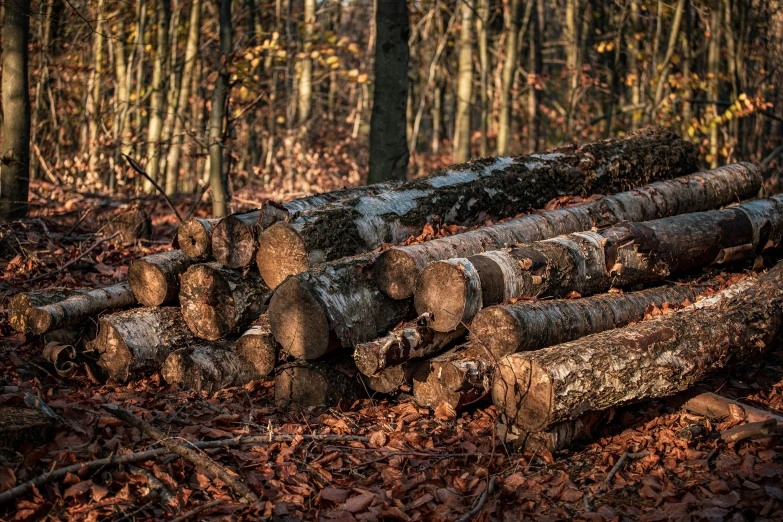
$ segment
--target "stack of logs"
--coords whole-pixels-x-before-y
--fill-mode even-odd
[[[262,208],[219,219],[190,218],[179,227],[174,250],[134,260],[125,283],[97,290],[49,290],[20,294],[11,301],[11,323],[21,332],[83,338],[83,351],[97,360],[96,373],[123,383],[159,371],[168,383],[209,392],[274,375],[277,404],[311,406],[353,400],[370,392],[411,395],[420,405],[457,410],[490,398],[499,409],[502,433],[548,440],[572,440],[610,409],[634,401],[673,395],[691,387],[713,369],[763,351],[782,326],[783,265],[760,277],[735,277],[733,286],[703,278],[696,284],[671,284],[674,275],[720,264],[759,263],[762,251],[779,244],[783,235],[783,196],[755,200],[762,182],[753,164],[735,164],[700,173],[694,147],[666,129],[650,128],[616,139],[525,156],[478,159],[421,179],[345,189],[282,203],[268,201]],[[421,242],[411,242],[429,224],[462,226],[468,231]],[[569,207],[534,211],[565,195],[583,197]],[[650,319],[651,311],[668,308],[677,310]],[[97,318],[97,329],[84,328]]]

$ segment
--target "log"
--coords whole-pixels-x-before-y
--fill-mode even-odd
[[[128,269],[128,282],[138,302],[145,306],[159,306],[175,300],[179,294],[180,282],[180,277],[192,263],[192,259],[181,250],[174,250],[143,257],[133,261]]]
[[[293,406],[303,407],[324,406],[332,406],[342,401],[353,401],[364,395],[361,385],[356,375],[356,371],[349,356],[312,361],[296,361],[280,366],[275,373],[275,400],[277,407],[286,408]]]
[[[488,398],[494,366],[494,362],[483,347],[468,343],[424,362],[417,368],[413,381],[414,400],[423,407],[434,408],[443,403],[449,404],[456,411]]]
[[[430,177],[397,183],[393,188],[377,195],[358,197],[318,207],[289,222],[280,221],[266,228],[260,235],[256,260],[260,274],[273,289],[289,275],[299,273],[317,264],[373,250],[385,243],[398,244],[412,235],[418,235],[426,223],[434,221],[465,225],[474,225],[542,207],[552,198],[566,194],[613,193],[653,181],[684,175],[698,170],[694,146],[683,141],[670,130],[646,129],[622,138],[599,142],[578,148],[566,147],[549,153],[515,157],[484,158],[450,168]]]
[[[248,365],[234,350],[232,343],[218,342],[185,347],[174,351],[167,357],[162,366],[161,373],[164,379],[170,384],[176,383],[183,388],[198,391],[205,391],[209,393],[229,387],[241,386],[253,380],[263,378],[252,365]]]
[[[431,263],[422,272],[417,282],[414,301],[418,315],[432,312],[431,327],[437,331],[449,331],[462,324],[468,324],[481,308],[500,303],[519,296],[541,297],[545,296],[562,297],[574,291],[582,295],[606,291],[613,286],[624,286],[661,280],[676,272],[753,258],[770,244],[778,245],[783,235],[783,196],[779,195],[771,198],[753,201],[725,209],[670,217],[641,223],[624,223],[609,229],[571,234],[518,247]]]
[[[512,354],[500,360],[492,388],[492,399],[497,408],[507,416],[508,421],[527,431],[542,431],[555,424],[571,419],[587,411],[598,411],[637,401],[670,396],[690,388],[708,374],[737,360],[746,363],[751,357],[762,353],[778,333],[783,322],[783,262],[779,264],[767,274],[751,285],[740,283],[684,309],[634,325],[593,335],[537,351]]]
[[[205,340],[216,340],[232,333],[238,333],[247,328],[265,312],[270,295],[270,290],[255,272],[244,273],[226,268],[215,262],[193,265],[181,276],[180,302],[183,316],[188,326],[195,335]]]
[[[247,267],[254,263],[258,241],[257,223],[260,216],[260,209],[246,212],[232,214],[222,219],[214,228],[212,235],[212,252],[217,262],[226,267],[235,269]]]
[[[413,387],[414,377],[418,367],[423,362],[417,359],[412,359],[403,363],[383,369],[372,376],[362,375],[362,378],[367,387],[376,392],[386,394],[396,394],[400,392],[410,393]]]
[[[613,226],[623,221],[640,222],[686,213],[710,210],[754,197],[761,187],[761,178],[756,167],[747,163],[740,163],[665,181],[661,181],[636,189],[602,198],[572,207],[539,212],[467,232],[412,245],[391,248],[381,253],[373,270],[380,289],[387,295],[395,299],[403,299],[413,295],[417,278],[421,270],[430,262],[471,256],[484,252],[546,239],[565,234]]]
[[[600,428],[604,426],[611,416],[609,412],[589,412],[573,420],[567,421],[556,425],[544,432],[529,432],[519,429],[516,425],[505,423],[502,417],[498,417],[495,424],[497,437],[516,452],[545,450],[553,452],[565,449],[577,442],[594,438],[594,433]]]
[[[56,303],[62,301],[71,296],[81,294],[88,290],[76,290],[61,288],[54,288],[46,290],[35,290],[16,294],[9,302],[9,323],[17,332],[24,333],[30,333],[29,326],[29,312],[35,308]]]
[[[74,295],[55,303],[33,308],[28,312],[28,327],[33,334],[42,334],[74,325],[82,324],[88,319],[110,309],[120,309],[138,304],[136,299],[127,282]]]
[[[9,406],[0,406],[0,448],[17,451],[28,445],[33,448],[38,447],[50,441],[54,434],[55,423],[53,418],[38,410]]]
[[[262,324],[252,326],[240,336],[236,343],[234,350],[247,366],[252,367],[260,378],[265,377],[271,373],[276,363],[279,346],[277,342],[272,334],[268,324]]]
[[[90,345],[99,355],[98,364],[116,381],[123,382],[160,370],[161,366],[170,353],[179,348],[198,343],[197,339],[188,328],[178,308],[172,307],[145,307],[102,316],[99,320],[97,337]]]
[[[458,341],[466,333],[464,328],[445,333],[437,332],[426,326],[413,322],[391,331],[386,335],[375,340],[356,345],[354,352],[354,360],[359,371],[369,377],[375,376],[409,360],[425,358],[431,355],[442,351],[451,344]]]
[[[192,259],[197,260],[204,261],[212,259],[212,236],[214,228],[221,219],[215,219],[195,218],[196,217],[185,220],[178,229],[177,234],[178,247],[188,256]]]
[[[762,422],[769,419],[773,419],[779,424],[783,425],[783,416],[745,404],[739,402],[710,392],[699,392],[694,396],[690,397],[681,407],[690,412],[714,419],[726,419],[734,417],[734,412],[740,412],[746,422]]]
[[[325,264],[289,278],[273,294],[269,304],[268,314],[270,327],[283,352],[297,359],[317,359],[328,352],[341,348],[352,348],[357,344],[369,341],[383,335],[400,322],[411,318],[412,310],[409,301],[400,301],[391,299],[381,293],[371,278],[370,269],[375,258],[375,254],[366,254]]]
[[[100,218],[102,232],[105,238],[118,233],[119,238],[118,241],[124,244],[131,244],[143,239],[148,241],[151,237],[152,226],[150,217],[142,207],[135,207],[134,208],[114,214]]]

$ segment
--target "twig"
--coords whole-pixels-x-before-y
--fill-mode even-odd
[[[122,155],[133,169],[138,173],[145,177],[154,187],[159,192],[162,194],[166,202],[175,214],[181,224],[183,219],[163,189],[159,186],[157,182],[151,178],[141,166],[127,154],[122,154]]]
[[[147,422],[114,404],[105,404],[100,407],[113,416],[140,430],[141,432],[164,445],[168,450],[191,462],[198,467],[207,470],[221,480],[241,498],[250,503],[258,502],[258,498],[247,485],[231,475],[225,468],[206,456],[202,455],[191,449],[175,442],[162,432]]]
[[[460,518],[459,517],[458,522],[467,522],[477,515],[482,511],[488,500],[489,496],[493,494],[494,490],[495,483],[496,477],[493,476],[490,480],[486,490],[482,494],[480,499],[477,505],[471,510]]]
[[[619,470],[623,464],[627,459],[637,459],[645,457],[650,455],[650,451],[642,451],[644,452],[634,453],[624,452],[618,460],[605,479],[604,482],[608,484],[610,483],[615,475]]]
[[[48,166],[45,161],[40,151],[39,147],[35,143],[31,143],[31,147],[36,156],[40,163],[42,168],[49,178],[56,184],[64,185],[64,180],[60,177],[55,175]]]
[[[188,212],[185,219],[190,219],[197,209],[203,197],[206,192],[210,187],[210,183],[205,183],[203,188],[199,191],[199,195],[195,203]]]
[[[99,245],[114,238],[121,233],[117,232],[111,236],[101,239],[94,243],[91,247],[74,259],[61,266],[61,267],[53,271],[35,277],[26,281],[26,283],[30,283],[50,277],[64,271],[68,267],[74,264],[82,259]]]
[[[90,207],[78,220],[68,231],[63,237],[66,237],[70,235],[86,217],[90,214],[94,207]]]
[[[130,465],[129,468],[134,474],[139,474],[145,476],[148,481],[149,488],[160,496],[160,499],[165,507],[173,508],[180,505],[177,499],[169,490],[154,474],[148,470],[134,465]]]
[[[183,522],[189,518],[201,512],[216,506],[224,502],[222,500],[218,499],[200,505],[194,508],[171,520],[171,522]]]

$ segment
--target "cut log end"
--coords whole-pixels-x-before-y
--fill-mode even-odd
[[[381,253],[373,268],[373,272],[380,290],[393,299],[405,299],[410,297],[414,294],[417,276],[419,272],[419,268],[412,257],[405,252],[397,249],[391,249]]]
[[[507,310],[501,307],[489,307],[480,311],[470,324],[471,339],[483,345],[492,353],[498,356],[514,353],[523,341],[523,335],[514,316]]]
[[[506,357],[499,362],[495,378],[491,390],[493,403],[511,419],[523,429],[530,431],[541,431],[551,424],[550,419],[551,410],[554,393],[552,380],[549,373],[532,361],[521,358]]]
[[[362,343],[364,344],[357,345],[354,352],[354,361],[359,371],[366,376],[375,376],[382,369],[382,364],[379,356],[377,352],[369,347],[370,343]]]
[[[463,389],[463,375],[451,364],[434,360],[428,363],[423,363],[417,368],[413,378],[413,389],[415,402],[424,407],[435,408],[444,402],[457,410],[480,399],[484,394],[472,389]]]
[[[260,274],[268,286],[273,289],[279,285],[290,275],[294,275],[305,271],[310,268],[309,258],[306,246],[303,240],[299,235],[287,222],[277,222],[265,230],[260,235],[256,261]]]
[[[188,256],[193,259],[205,259],[211,256],[212,252],[212,226],[209,221],[196,218],[192,218],[182,223],[178,230],[177,236],[179,248]]]
[[[197,265],[190,268],[181,278],[181,290],[182,314],[188,326],[198,337],[209,340],[217,340],[231,331],[235,325],[236,317],[236,312],[234,300],[231,289],[218,270],[208,265]]]
[[[320,361],[297,361],[280,367],[275,376],[275,401],[278,407],[285,408],[292,406],[306,407],[334,405],[341,401],[353,401],[361,395],[360,387],[357,379],[346,374],[339,369],[342,364],[341,360],[322,360]]]
[[[255,230],[255,224],[249,224],[235,215],[231,215],[220,221],[213,231],[212,242],[212,249],[215,259],[221,264],[229,268],[243,268],[252,265],[256,252],[257,242]]]
[[[40,308],[31,308],[28,313],[27,318],[27,327],[30,332],[36,334],[48,332],[52,329],[53,318],[51,314]]]
[[[252,327],[238,339],[235,347],[235,351],[240,358],[246,363],[253,367],[258,374],[263,377],[269,375],[274,368],[277,357],[277,344],[269,330],[264,327]]]
[[[299,279],[291,277],[279,286],[271,299],[268,311],[270,326],[272,333],[284,352],[298,359],[315,359],[325,354],[329,350],[330,331],[328,317],[321,304],[312,294]]]
[[[139,302],[146,306],[159,306],[164,303],[169,299],[169,289],[166,275],[160,267],[150,263],[145,262],[143,258],[132,262],[128,271],[128,279],[134,294]]]
[[[414,302],[417,313],[421,315],[428,312],[433,314],[428,326],[440,332],[447,332],[457,329],[462,322],[468,299],[468,278],[462,267],[446,262],[437,262],[428,265],[421,273],[416,286]]]
[[[403,364],[390,367],[385,369],[378,375],[364,377],[364,381],[370,389],[376,392],[386,394],[395,394],[401,391],[406,391],[405,388],[409,391],[413,381],[413,377],[418,362],[409,362]]]

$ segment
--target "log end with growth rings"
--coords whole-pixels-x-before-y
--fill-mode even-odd
[[[256,253],[257,243],[255,224],[250,224],[236,215],[230,215],[221,220],[215,227],[212,236],[212,251],[216,260],[225,267],[237,269],[252,265]]]
[[[378,258],[373,268],[373,274],[381,291],[393,299],[405,299],[410,297],[414,294],[417,276],[419,272],[419,268],[413,258],[404,251],[392,248],[381,253]]]
[[[208,340],[217,340],[231,331],[236,323],[236,308],[232,291],[229,285],[216,269],[205,264],[191,266],[182,276],[180,296],[182,315],[191,331],[199,337]]]
[[[315,359],[325,354],[329,349],[330,330],[328,317],[322,305],[298,278],[291,277],[281,284],[273,295],[268,308],[268,314],[270,326],[272,333],[284,352],[298,359]]]
[[[365,382],[370,389],[376,392],[386,394],[393,394],[401,390],[403,387],[408,386],[412,383],[412,379],[409,379],[413,372],[410,365],[400,364],[401,365],[392,366],[384,370],[378,375],[364,377]]]
[[[427,325],[438,332],[447,332],[457,329],[463,321],[469,297],[469,278],[462,266],[445,262],[436,262],[428,265],[421,273],[418,279],[414,296],[415,311],[420,315],[431,312],[431,318]]]
[[[552,408],[554,394],[552,377],[546,371],[533,361],[523,357],[511,356],[503,358],[499,361],[491,389],[493,404],[521,429],[534,432],[543,430],[548,426]]]
[[[27,318],[27,328],[30,333],[39,335],[48,332],[52,329],[53,316],[44,309],[38,308],[31,308],[28,313]]]
[[[513,314],[500,305],[481,309],[470,324],[470,339],[484,346],[496,357],[501,357],[516,352],[523,342],[523,332],[521,332],[517,321]]]
[[[182,223],[179,228],[177,233],[178,245],[181,250],[192,259],[205,259],[211,256],[212,252],[212,226],[208,221],[195,218],[191,218]]]
[[[169,287],[167,277],[162,269],[154,264],[146,262],[144,259],[139,259],[132,262],[128,270],[128,279],[136,299],[142,304],[146,306],[159,306],[164,303],[169,299]]]
[[[256,262],[260,273],[266,284],[273,289],[279,285],[290,275],[294,275],[310,269],[309,257],[305,243],[298,233],[286,222],[277,222],[265,230],[260,234]]]
[[[252,367],[262,377],[269,375],[274,368],[277,357],[277,344],[269,330],[265,327],[252,327],[240,337],[237,341],[234,349],[237,354],[244,362]]]
[[[418,366],[413,377],[413,390],[416,403],[424,407],[435,408],[441,404],[446,403],[456,410],[463,408],[468,403],[474,401],[480,397],[474,393],[467,393],[462,390],[463,376],[454,365],[444,362],[435,360],[426,362]]]
[[[358,370],[365,376],[375,376],[383,369],[381,359],[375,347],[379,342],[388,341],[385,337],[377,341],[373,341],[357,345],[354,350],[354,362]]]

